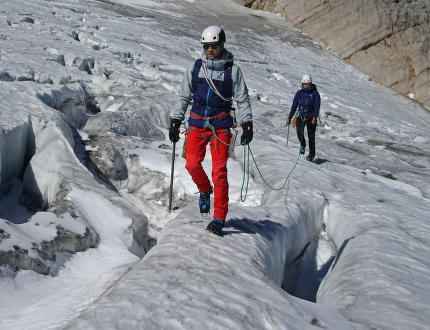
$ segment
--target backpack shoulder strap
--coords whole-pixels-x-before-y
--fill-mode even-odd
[[[196,89],[197,81],[201,66],[202,66],[202,61],[203,60],[199,59],[195,61],[192,73],[192,86],[194,92]]]
[[[229,90],[231,90],[230,94],[232,94],[233,89],[232,72],[233,63],[232,61],[230,62],[226,62],[224,68],[224,82],[229,86]]]

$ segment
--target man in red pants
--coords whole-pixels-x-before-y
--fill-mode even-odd
[[[252,115],[247,88],[240,70],[233,62],[233,55],[224,48],[225,34],[219,26],[209,26],[202,33],[201,40],[203,47],[203,53],[201,58],[197,60],[186,70],[179,94],[179,100],[171,116],[171,123],[169,133],[170,140],[175,143],[179,140],[179,129],[188,106],[192,99],[192,106],[188,120],[189,127],[187,135],[186,168],[200,191],[199,206],[201,213],[210,213],[210,195],[214,192],[214,209],[213,220],[209,223],[207,230],[221,236],[228,210],[228,191],[227,162],[229,155],[229,145],[231,138],[230,129],[233,125],[232,109],[232,100],[236,101],[240,116],[240,121],[243,131],[241,138],[241,144],[248,144],[253,139],[253,132]],[[209,142],[212,158],[212,177],[213,187],[201,164],[205,157],[206,147]]]

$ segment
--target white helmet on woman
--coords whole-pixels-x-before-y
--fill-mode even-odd
[[[201,38],[201,42],[204,43],[220,42],[223,43],[226,41],[225,33],[223,29],[222,30],[219,26],[214,25],[207,27],[202,33]]]
[[[301,82],[302,84],[311,83],[312,83],[312,79],[310,75],[306,74],[307,75],[303,75]]]

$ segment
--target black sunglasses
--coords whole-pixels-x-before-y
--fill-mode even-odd
[[[215,50],[219,49],[217,48],[220,47],[220,44],[216,43],[217,44],[203,44],[204,51],[205,50],[209,50],[207,49],[211,48]]]

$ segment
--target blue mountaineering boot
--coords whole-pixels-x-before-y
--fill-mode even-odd
[[[304,154],[305,152],[305,148],[307,147],[303,146],[300,146],[300,154]]]
[[[210,209],[210,196],[213,190],[212,191],[212,186],[209,191],[205,193],[201,192],[200,191],[199,203],[200,213],[209,213]]]
[[[210,232],[219,236],[223,236],[222,230],[224,226],[224,221],[218,218],[214,218],[209,224],[206,229]]]

